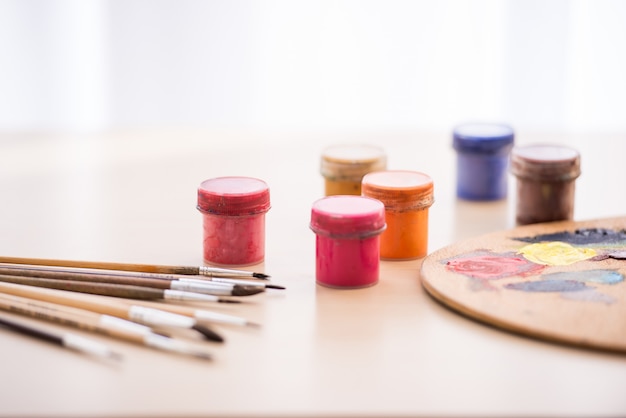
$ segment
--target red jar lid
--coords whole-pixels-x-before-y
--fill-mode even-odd
[[[434,202],[434,187],[432,178],[426,174],[420,172],[407,170],[389,170],[369,173],[364,176],[362,182],[362,193],[366,196],[377,199],[383,202],[387,210],[398,211],[417,209],[424,209],[430,207]]]
[[[366,197],[353,195],[336,195],[320,199],[312,204],[310,228],[318,234],[343,237],[354,236],[365,236],[379,234],[385,229],[385,209],[383,204],[378,200]]]
[[[198,189],[198,198],[197,209],[202,212],[219,215],[247,215],[267,212],[270,207],[269,189],[267,184],[263,181],[259,179],[247,177],[220,177],[209,179],[202,182]]]

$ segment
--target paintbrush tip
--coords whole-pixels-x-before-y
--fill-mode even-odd
[[[202,352],[196,352],[191,354],[193,355],[193,356],[200,359],[205,360],[213,360],[213,356],[210,354]]]
[[[232,299],[223,298],[219,298],[218,301],[220,303],[231,303],[235,304],[237,303],[241,303],[241,301]]]
[[[267,280],[272,276],[263,273],[259,273],[255,272],[251,275],[254,277],[260,279]]]
[[[234,285],[232,291],[232,295],[235,296],[248,296],[253,295],[264,292],[265,288],[256,286]]]
[[[284,286],[277,285],[271,284],[266,284],[265,287],[267,288],[283,290],[286,289]]]
[[[223,337],[208,327],[204,325],[197,324],[192,327],[192,328],[202,334],[209,340],[216,342],[224,342],[224,341]]]

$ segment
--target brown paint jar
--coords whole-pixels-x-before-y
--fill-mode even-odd
[[[580,176],[580,156],[578,151],[572,148],[558,145],[546,144],[537,144],[520,147],[514,147],[511,153],[511,172],[516,178],[517,187],[516,222],[520,225],[573,219],[575,195],[575,180]]]

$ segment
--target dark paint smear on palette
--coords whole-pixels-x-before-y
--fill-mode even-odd
[[[520,241],[532,243],[536,243],[548,241],[558,241],[580,246],[603,245],[626,245],[626,230],[614,230],[602,228],[588,228],[584,229],[578,229],[573,232],[566,231],[548,234],[544,234],[530,237],[519,237],[513,239]]]

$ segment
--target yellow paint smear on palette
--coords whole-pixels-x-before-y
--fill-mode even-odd
[[[545,242],[529,244],[521,248],[517,253],[522,255],[529,261],[539,264],[555,266],[560,265],[568,265],[591,258],[597,255],[595,250],[588,248],[578,248],[564,242]]]

